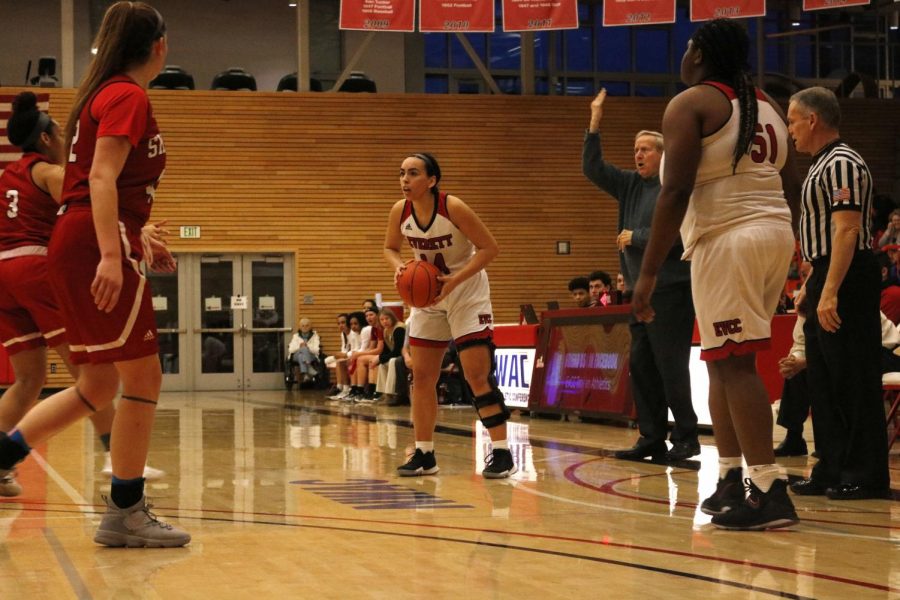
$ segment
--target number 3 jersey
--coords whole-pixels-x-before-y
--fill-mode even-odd
[[[37,153],[27,153],[18,160],[8,165],[0,176],[0,252],[4,252],[17,248],[35,247],[46,248],[55,222],[58,206],[51,196],[37,187],[33,181],[31,172],[34,165],[41,162],[52,162],[49,158]]]
[[[89,177],[94,158],[95,147],[98,139],[107,136],[121,136],[127,138],[131,149],[117,181],[119,217],[127,226],[141,228],[149,218],[156,188],[164,170],[166,159],[165,148],[145,90],[127,76],[117,75],[104,82],[87,102],[81,112],[71,149],[63,187],[63,203],[70,208],[80,205],[90,206]]]
[[[714,86],[730,100],[732,107],[731,117],[720,130],[702,139],[702,149],[694,189],[681,228],[681,236],[685,247],[684,258],[690,257],[697,240],[703,236],[746,225],[791,224],[790,210],[784,196],[780,172],[786,162],[789,140],[787,127],[780,115],[769,103],[764,94],[757,90],[758,119],[749,153],[742,155],[733,172],[733,153],[738,138],[740,123],[740,109],[738,100],[732,88],[717,82],[706,81],[702,84]],[[661,176],[664,171],[665,155],[661,167]]]

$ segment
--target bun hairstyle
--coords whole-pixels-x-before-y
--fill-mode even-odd
[[[88,99],[104,81],[115,75],[123,73],[132,67],[144,64],[149,60],[154,43],[165,35],[166,31],[165,21],[157,10],[144,2],[119,1],[107,9],[94,42],[97,52],[77,92],[66,128],[66,145],[69,149],[81,113]]]
[[[31,92],[23,92],[16,96],[12,103],[12,114],[7,123],[7,136],[11,144],[19,147],[26,151],[37,151],[36,144],[41,133],[48,132],[52,129],[52,121],[48,115],[38,109],[37,96]]]
[[[426,175],[430,177],[434,176],[436,180],[434,185],[431,190],[435,198],[438,198],[440,193],[438,187],[438,185],[441,179],[441,169],[435,157],[429,153],[423,152],[421,153],[415,153],[410,156],[421,159],[425,165],[426,171]]]

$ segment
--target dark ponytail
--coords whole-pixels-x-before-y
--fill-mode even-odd
[[[693,45],[702,51],[703,60],[710,70],[710,77],[732,87],[738,99],[740,112],[740,122],[738,139],[733,152],[733,173],[742,156],[749,152],[758,119],[758,107],[756,97],[756,89],[751,77],[747,61],[749,50],[749,38],[745,29],[738,22],[728,19],[717,19],[704,23],[692,36]]]

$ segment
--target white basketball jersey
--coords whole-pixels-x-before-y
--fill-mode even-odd
[[[462,268],[476,252],[475,245],[451,222],[447,209],[447,195],[442,192],[436,200],[436,207],[430,223],[421,223],[417,220],[411,201],[406,200],[401,219],[401,232],[410,246],[416,259],[426,261],[434,265],[445,274],[450,274]]]
[[[780,172],[785,163],[790,142],[786,124],[764,95],[757,89],[758,120],[750,152],[742,156],[733,172],[733,152],[738,138],[740,123],[740,109],[738,100],[732,88],[717,82],[703,82],[718,88],[732,103],[732,113],[725,125],[712,135],[703,138],[701,156],[693,192],[681,229],[682,240],[685,248],[684,258],[689,257],[698,239],[705,235],[741,225],[773,223],[791,225],[790,211],[784,196]]]

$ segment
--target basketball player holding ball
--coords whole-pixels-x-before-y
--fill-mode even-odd
[[[393,205],[389,216],[384,253],[387,260],[395,269],[395,282],[408,266],[400,253],[405,241],[412,248],[415,258],[432,264],[443,273],[439,278],[442,289],[432,305],[411,310],[409,332],[413,376],[412,407],[415,437],[415,453],[397,470],[400,476],[432,475],[438,472],[433,439],[437,415],[436,385],[445,351],[451,338],[457,346],[466,381],[473,393],[475,408],[492,441],[492,452],[482,473],[485,478],[494,479],[506,478],[517,471],[508,447],[506,425],[510,414],[491,374],[493,364],[492,311],[488,278],[484,268],[500,253],[496,240],[474,211],[458,198],[438,191],[441,171],[436,159],[428,153],[416,153],[405,158],[400,169],[400,183],[404,198]]]

